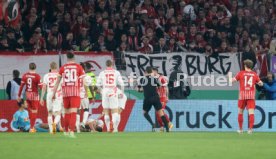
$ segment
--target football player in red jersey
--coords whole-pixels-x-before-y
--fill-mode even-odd
[[[243,113],[245,108],[247,108],[249,113],[249,125],[248,134],[252,134],[253,130],[254,120],[255,100],[255,96],[256,92],[255,84],[262,86],[263,84],[258,75],[253,71],[252,70],[253,66],[253,62],[250,60],[245,60],[244,63],[243,61],[245,70],[240,71],[234,78],[230,79],[230,83],[231,82],[239,81],[239,91],[238,110],[238,118],[239,128],[238,133],[243,133]]]
[[[40,82],[41,78],[39,74],[36,73],[36,64],[34,63],[30,63],[29,66],[29,71],[23,75],[18,95],[18,101],[21,101],[21,97],[22,91],[24,86],[26,86],[26,100],[28,104],[29,108],[30,124],[31,124],[30,131],[32,133],[36,132],[35,128],[34,128],[38,110],[39,104],[39,92],[38,92],[40,84],[41,84]]]
[[[75,58],[73,53],[67,53],[67,63],[62,66],[59,71],[59,75],[53,92],[53,99],[55,99],[55,95],[62,78],[62,91],[63,99],[65,114],[64,124],[65,130],[65,136],[69,135],[69,137],[75,138],[74,134],[76,121],[77,111],[79,109],[80,105],[80,92],[81,87],[80,83],[81,81],[80,79],[84,77],[84,72],[83,68],[79,64],[75,62]]]
[[[153,70],[153,76],[158,79],[161,84],[161,86],[157,89],[160,99],[160,101],[162,105],[162,110],[164,113],[164,115],[169,123],[168,124],[168,125],[170,129],[170,132],[173,127],[173,125],[170,121],[169,117],[168,116],[165,112],[164,110],[165,110],[168,100],[168,89],[167,84],[168,86],[168,82],[166,78],[166,77],[159,73],[158,74],[158,69],[159,68],[155,67],[151,70]],[[161,118],[158,114],[156,111],[156,113],[157,121],[160,127],[160,131],[164,131],[164,125]]]

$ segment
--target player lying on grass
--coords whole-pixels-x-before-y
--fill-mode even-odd
[[[30,128],[30,123],[28,111],[26,110],[28,106],[26,100],[25,102],[22,98],[21,101],[18,102],[19,109],[17,110],[13,116],[12,125],[15,128],[20,130],[18,131],[25,132],[29,132]],[[44,123],[38,123],[34,126],[37,132],[49,132],[49,128],[48,124]],[[59,131],[59,129],[57,126],[57,131]]]
[[[100,119],[102,116],[99,118],[95,119],[91,116],[93,115],[90,115],[86,123],[85,122],[85,127],[80,126],[82,127],[80,127],[81,132],[102,132],[103,130],[104,122],[101,120]]]
[[[252,134],[253,130],[254,122],[255,99],[256,90],[255,88],[255,84],[262,86],[263,84],[258,75],[253,71],[252,70],[253,66],[253,62],[250,60],[245,60],[244,63],[243,61],[245,70],[240,71],[234,78],[230,79],[230,83],[231,82],[239,81],[239,91],[238,110],[238,118],[239,128],[238,133],[243,133],[243,113],[245,108],[247,108],[249,113],[249,125],[248,134]]]

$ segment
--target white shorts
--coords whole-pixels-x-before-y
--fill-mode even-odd
[[[81,101],[81,109],[88,109],[89,107],[89,99],[87,98],[82,98]]]
[[[52,96],[48,97],[47,98],[46,103],[48,112],[61,112],[63,105],[63,100],[61,98],[57,98],[53,100],[52,97]]]
[[[124,93],[122,97],[123,98],[118,98],[119,108],[124,109],[125,109],[127,98],[127,97]]]
[[[118,101],[118,96],[117,92],[114,91],[114,89],[103,89],[102,92],[102,105],[104,109],[117,109],[119,104]]]

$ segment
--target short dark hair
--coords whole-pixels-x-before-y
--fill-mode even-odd
[[[90,70],[92,67],[92,65],[88,62],[85,63],[87,69]]]
[[[74,54],[70,52],[68,53],[67,54],[67,58],[69,59],[73,59],[74,58]]]
[[[35,70],[36,68],[36,64],[34,63],[30,63],[29,66],[30,71],[31,70]]]
[[[96,131],[101,132],[103,131],[103,128],[99,126],[98,125],[95,129]]]
[[[84,70],[86,66],[86,64],[85,63],[81,62],[80,61],[80,65],[81,65]]]
[[[20,74],[21,73],[17,70],[13,70],[13,74],[14,78],[19,78]]]
[[[152,74],[152,67],[148,66],[146,68],[146,73],[150,74],[151,72]]]
[[[153,71],[157,71],[158,73],[158,67],[153,67],[152,69]]]
[[[18,107],[21,107],[24,103],[24,99],[21,99],[18,103],[17,101]]]
[[[251,60],[247,59],[248,60],[244,60],[244,62],[243,62],[245,67],[251,69],[253,68],[253,62]]]
[[[113,63],[111,60],[107,60],[106,62],[106,66],[109,67],[110,67],[114,64]]]

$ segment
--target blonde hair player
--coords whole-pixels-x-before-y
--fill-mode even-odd
[[[60,123],[62,106],[63,101],[62,99],[61,84],[59,85],[55,95],[57,97],[53,100],[52,100],[54,88],[55,86],[59,75],[58,70],[58,66],[56,62],[52,62],[51,61],[50,66],[51,71],[48,73],[44,75],[43,81],[42,94],[41,92],[40,104],[44,106],[44,102],[43,98],[46,92],[47,92],[46,102],[48,113],[48,118],[49,131],[51,134],[55,134],[57,131],[57,125]],[[53,115],[54,117],[54,122],[53,119]]]

